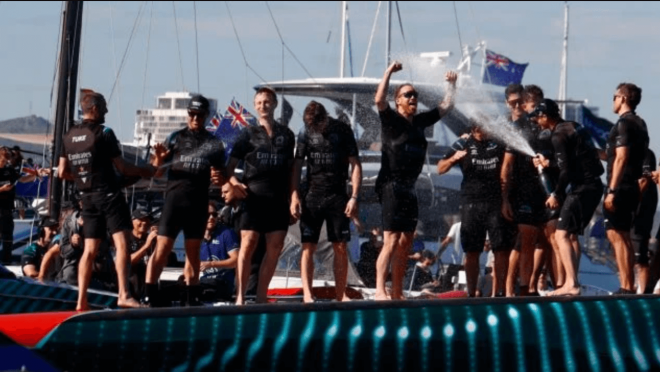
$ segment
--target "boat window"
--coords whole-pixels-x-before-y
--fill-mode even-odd
[[[159,98],[158,101],[158,108],[161,109],[171,109],[172,102],[171,98]]]
[[[190,99],[176,99],[175,102],[175,109],[187,109]]]

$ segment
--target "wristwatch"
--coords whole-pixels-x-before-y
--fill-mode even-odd
[[[613,189],[609,187],[607,187],[606,192],[606,194],[615,194],[617,190],[615,189]]]

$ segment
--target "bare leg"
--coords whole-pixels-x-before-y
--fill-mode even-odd
[[[581,257],[581,250],[580,246],[579,241],[576,234],[572,234],[570,238],[571,238],[571,243],[573,248],[576,268],[580,266],[579,265]]]
[[[185,239],[185,243],[186,257],[184,269],[184,275],[185,281],[187,286],[193,286],[199,284],[200,266],[200,255],[201,239]]]
[[[336,294],[335,299],[338,301],[350,301],[350,298],[346,294],[348,264],[347,242],[333,242],[334,256],[334,260],[333,264],[335,281],[335,292]]]
[[[479,257],[482,252],[466,252],[465,270],[466,272],[467,287],[468,297],[475,297],[479,273]]]
[[[94,261],[96,257],[100,245],[101,239],[84,239],[84,251],[79,263],[78,274],[78,286],[79,288],[78,299],[76,311],[89,310],[87,292],[92,274]]]
[[[405,274],[409,253],[412,247],[413,237],[413,232],[401,232],[399,239],[399,244],[393,251],[391,264],[392,274],[392,299],[402,300],[405,299],[403,292],[403,281]]]
[[[538,228],[530,225],[519,225],[520,236],[521,240],[520,258],[519,265],[520,280],[521,286],[529,286],[533,269],[535,245],[537,237]]]
[[[158,281],[163,270],[167,263],[169,256],[172,251],[174,243],[174,239],[160,235],[157,237],[156,248],[149,260],[146,272],[146,284],[157,284]]]
[[[314,253],[317,247],[317,244],[311,243],[302,243],[301,264],[301,276],[303,288],[303,303],[309,303],[314,302],[314,298],[312,292],[313,281],[314,271],[314,261],[313,259]]]
[[[512,297],[515,295],[514,291],[515,283],[516,277],[517,279],[518,266],[520,255],[520,251],[513,249],[510,253],[508,263],[508,269],[506,279],[506,297]]]
[[[611,229],[607,231],[607,236],[614,250],[618,268],[619,269],[619,273],[621,288],[631,291],[633,290],[633,279],[634,277],[632,272],[633,266],[632,264],[633,260],[633,255],[629,232],[622,232]]]
[[[494,253],[494,257],[493,278],[494,282],[493,284],[494,292],[493,297],[499,293],[505,293],[505,285],[507,277],[507,273],[509,268],[509,263],[510,251],[499,251]]]
[[[239,251],[237,266],[237,282],[236,305],[243,305],[245,302],[245,294],[247,287],[251,266],[251,260],[259,239],[259,233],[255,231],[241,230],[241,247]]]
[[[401,233],[400,232],[386,231],[384,233],[384,244],[378,257],[376,264],[376,287],[375,300],[387,300],[388,298],[385,286],[386,279],[389,272],[390,266],[392,259],[393,253],[397,247]]]
[[[286,231],[274,231],[266,234],[266,253],[262,262],[259,274],[259,280],[257,290],[256,303],[267,303],[267,295],[268,287],[276,269],[278,260],[284,244],[284,240],[286,236]]]
[[[649,281],[649,264],[635,264],[635,268],[637,272],[638,281],[637,294],[644,294]]]
[[[577,295],[581,294],[577,276],[577,270],[575,257],[569,234],[566,230],[557,230],[555,234],[557,244],[558,244],[561,256],[562,263],[566,272],[566,277],[564,285],[560,288],[548,294],[550,296]]]
[[[550,271],[553,284],[556,289],[562,286],[565,280],[565,272],[563,267],[555,234],[558,220],[552,220],[547,223],[544,231],[546,238],[549,242],[552,248],[552,251],[547,262],[550,263]]]
[[[125,307],[133,308],[142,307],[136,300],[131,297],[129,287],[130,261],[130,256],[128,252],[128,243],[130,231],[127,230],[117,232],[112,235],[116,251],[115,264],[118,281],[118,307]]]

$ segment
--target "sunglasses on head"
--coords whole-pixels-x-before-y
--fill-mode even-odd
[[[413,98],[413,97],[417,99],[419,94],[415,91],[410,91],[403,94],[401,95],[404,97],[408,99]]]

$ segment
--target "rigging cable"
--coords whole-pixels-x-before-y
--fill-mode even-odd
[[[176,38],[177,41],[178,55],[180,71],[180,74],[182,90],[186,92],[185,85],[184,76],[182,62],[182,56],[179,38],[178,24],[177,19],[176,9],[175,5],[175,1],[172,1],[174,19]]]
[[[196,1],[193,1],[194,14],[195,36],[196,59],[197,69],[197,92],[201,94],[200,85],[200,78],[199,59],[198,38],[197,16],[196,5]]]
[[[457,2],[453,1],[453,6],[455,18],[457,29],[458,36],[461,53],[463,53],[463,46],[460,31],[459,23],[457,14],[456,3]]]
[[[153,16],[153,11],[154,3],[155,2],[151,1],[150,16],[147,37],[146,51],[145,66],[143,81],[143,87],[141,101],[141,107],[144,107],[144,99],[146,91],[146,87],[148,71],[149,54],[150,46],[150,38],[152,26]]]
[[[405,55],[409,58],[412,56],[410,55],[405,37],[402,21],[401,15],[399,7],[399,2],[395,1],[396,8],[397,14],[398,19],[404,45]],[[414,81],[413,76],[413,69],[411,68],[409,69],[408,69],[410,76],[410,81]]]
[[[129,51],[137,28],[140,22],[141,18],[142,12],[146,3],[146,1],[141,4],[132,29],[129,39],[120,64],[119,69],[108,98],[108,103],[111,99],[113,94],[121,73],[127,57]]]
[[[85,45],[87,30],[89,22],[89,11],[84,11],[84,29],[81,36],[80,46],[79,71],[77,77],[77,85],[80,89],[81,77],[83,74],[83,69],[85,65],[84,63],[85,49],[86,51]]]
[[[112,44],[113,58],[113,66],[114,72],[116,76],[118,75],[117,64],[116,50],[114,24],[114,6],[112,1],[111,3],[110,13],[111,35]],[[121,122],[121,90],[119,87],[117,90],[117,108],[118,122]]]
[[[481,37],[480,32],[478,27],[478,23],[476,21],[471,3],[470,1],[467,1],[471,15],[472,21],[474,22],[475,28],[477,35],[478,39],[480,42],[483,41]]]
[[[361,77],[364,77],[371,48],[375,32],[377,26],[379,13],[381,8],[382,1],[379,1],[377,7],[376,13],[373,24],[371,33],[368,44],[364,62],[363,67],[361,74]]]

